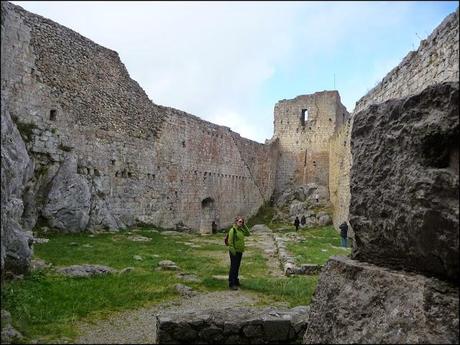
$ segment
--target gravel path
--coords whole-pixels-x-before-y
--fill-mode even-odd
[[[184,312],[202,309],[217,308],[223,308],[241,306],[253,306],[258,300],[255,294],[250,293],[243,290],[233,291],[228,290],[197,295],[189,298],[183,298],[178,301],[170,302],[150,307],[111,315],[108,319],[100,320],[93,324],[89,323],[80,323],[77,327],[82,335],[76,339],[75,343],[82,344],[144,344],[153,343],[155,315],[165,312]]]

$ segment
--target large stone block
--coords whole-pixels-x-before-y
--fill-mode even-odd
[[[459,308],[458,288],[446,282],[416,274],[402,271],[396,271],[343,257],[332,257],[322,271],[311,306],[307,328],[302,343],[333,343],[337,344],[350,343],[459,343]]]
[[[350,222],[355,233],[356,244],[352,254],[353,258],[389,267],[413,270],[447,279],[458,281],[459,273],[459,172],[458,168],[459,120],[459,82],[439,84],[429,87],[419,94],[403,99],[390,100],[382,104],[372,106],[356,114],[352,132],[352,152]]]

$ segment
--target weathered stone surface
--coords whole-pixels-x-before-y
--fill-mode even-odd
[[[42,215],[46,218],[51,226],[65,232],[80,232],[86,229],[88,225],[91,201],[91,197],[90,188],[86,179],[77,173],[77,159],[73,156],[69,156],[61,166],[53,180]]]
[[[3,274],[4,270],[10,270],[16,273],[24,272],[28,270],[32,254],[32,236],[24,231],[20,224],[23,207],[22,195],[25,185],[32,175],[33,169],[33,164],[29,157],[24,143],[6,107],[7,94],[2,93],[1,104],[1,240],[1,269]],[[3,35],[4,33],[2,24],[2,51],[3,49]],[[3,69],[3,59],[2,61],[2,71]]]
[[[15,329],[12,325],[12,320],[11,315],[7,310],[1,309],[1,343],[3,344],[20,343],[25,340],[24,339],[23,335]]]
[[[191,297],[197,294],[191,287],[181,284],[176,284],[175,287],[176,290],[181,296],[186,297]]]
[[[318,223],[320,226],[324,226],[332,224],[332,219],[330,215],[326,214],[318,214]]]
[[[125,229],[126,225],[117,217],[115,216],[110,204],[108,195],[110,192],[110,183],[108,177],[97,176],[93,176],[91,180],[91,196],[90,217],[88,223],[88,230],[92,231],[101,229],[114,230]]]
[[[459,308],[458,288],[440,280],[402,271],[396,271],[343,257],[332,257],[325,266],[317,286],[309,314],[308,324],[303,343],[391,343],[395,344],[408,343],[459,343]]]
[[[299,343],[307,325],[309,307],[300,306],[292,309],[282,309],[266,308],[262,309],[241,307],[237,308],[227,308],[219,310],[211,309],[177,313],[164,313],[157,315],[157,321],[155,327],[156,338],[154,343],[181,343],[198,344],[202,343],[213,344],[223,343],[230,344],[290,344]]]
[[[407,98],[388,101],[356,114],[352,132],[352,154],[350,222],[355,233],[355,243],[352,255],[355,259],[372,262],[380,265],[413,270],[457,281],[460,275],[458,258],[459,250],[459,201],[458,197],[459,183],[458,157],[459,129],[459,82],[439,84],[429,87],[419,94]]]
[[[176,263],[170,260],[163,260],[158,263],[158,268],[162,270],[179,270],[179,268],[176,264]]]
[[[114,273],[118,271],[110,267],[101,265],[84,264],[82,265],[74,265],[66,267],[63,267],[56,269],[56,272],[65,275],[73,277],[88,277],[98,275],[102,275]]]

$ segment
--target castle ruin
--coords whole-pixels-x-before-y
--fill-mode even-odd
[[[211,123],[179,110],[154,104],[136,82],[132,80],[116,52],[102,47],[77,33],[41,16],[35,15],[7,2],[2,3],[2,119],[12,122],[11,140],[15,146],[25,146],[27,169],[23,170],[22,183],[2,204],[6,212],[13,199],[23,210],[15,222],[28,232],[39,223],[68,232],[103,229],[116,229],[137,224],[148,224],[181,230],[188,229],[210,234],[213,228],[223,228],[230,225],[236,215],[251,216],[277,191],[282,192],[287,185],[296,186],[311,182],[327,187],[329,171],[329,140],[349,117],[337,91],[326,91],[282,101],[275,106],[275,132],[273,138],[263,145],[242,137],[228,128]],[[5,153],[10,143],[4,142]]]
[[[30,264],[32,229],[38,225],[47,225],[62,231],[75,232],[102,229],[117,229],[139,224],[210,233],[213,226],[224,228],[231,224],[235,215],[251,216],[275,194],[292,187],[313,183],[327,188],[335,225],[346,219],[350,220],[356,239],[351,258],[332,258],[322,272],[304,342],[374,342],[379,341],[458,342],[458,117],[459,39],[458,10],[450,15],[371,91],[358,101],[354,113],[350,115],[342,104],[337,91],[324,91],[280,101],[274,107],[274,137],[263,145],[244,138],[226,127],[216,125],[182,111],[154,104],[129,74],[116,53],[50,20],[28,12],[7,2],[1,2],[1,142],[2,146],[1,195],[1,268],[19,272],[27,271]],[[408,318],[393,305],[406,305],[424,329],[435,329],[431,335],[407,323]],[[344,320],[355,320],[344,328]],[[332,310],[332,318],[323,310]]]

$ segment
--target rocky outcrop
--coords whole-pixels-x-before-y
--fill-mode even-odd
[[[386,344],[417,343],[458,343],[459,337],[458,289],[443,281],[416,274],[392,270],[342,257],[332,257],[324,268],[311,305],[307,329],[303,342],[307,344],[314,343],[382,343]]]
[[[67,232],[80,232],[86,228],[89,220],[90,203],[91,199],[90,188],[86,180],[83,176],[77,174],[77,162],[75,157],[70,156],[61,166],[53,180],[50,190],[47,196],[46,206],[43,210],[43,216],[47,219],[51,227]]]
[[[276,207],[276,213],[272,220],[293,223],[296,216],[300,218],[305,215],[306,219],[306,224],[301,226],[309,228],[311,227],[322,226],[333,224],[331,215],[324,211],[318,211],[318,208],[328,210],[330,205],[328,191],[326,187],[312,183],[303,185],[293,188],[289,188],[278,195],[274,197],[274,203]]]
[[[22,273],[28,270],[32,254],[32,238],[31,234],[24,231],[21,225],[21,218],[23,207],[22,194],[26,183],[31,177],[33,173],[33,164],[29,157],[24,143],[5,106],[4,98],[2,93],[1,112],[1,240],[1,264],[2,274],[5,270],[9,270],[15,273]]]
[[[429,87],[417,95],[402,99],[392,100],[373,106],[355,115],[352,133],[352,153],[350,222],[355,232],[355,243],[352,258],[394,268],[413,270],[459,282],[459,172],[458,168],[459,120],[459,82],[439,84]]]

